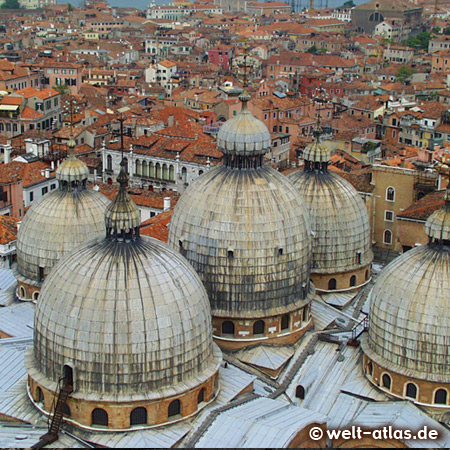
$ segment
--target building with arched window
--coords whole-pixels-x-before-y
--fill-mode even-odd
[[[450,277],[450,188],[444,195],[445,205],[443,209],[434,212],[428,219],[425,225],[425,231],[429,238],[429,243],[412,249],[395,259],[384,268],[369,294],[368,300],[370,306],[368,335],[364,336],[361,342],[364,358],[365,374],[371,382],[394,397],[407,399],[437,411],[450,410],[449,394],[450,390],[450,354],[448,350],[448,341],[450,334],[450,310],[449,306]]]
[[[241,113],[223,124],[218,134],[217,145],[224,155],[224,164],[211,169],[203,174],[183,193],[174,210],[169,231],[169,245],[183,253],[199,274],[207,289],[212,309],[214,338],[223,349],[236,349],[262,343],[292,343],[298,340],[312,324],[310,306],[315,290],[310,280],[311,230],[303,202],[291,182],[277,171],[265,165],[263,159],[271,144],[271,135],[265,124],[254,117],[246,106],[250,98],[246,92],[240,96],[242,103]]]
[[[218,390],[218,371],[222,358],[220,350],[212,339],[211,313],[206,291],[199,277],[185,259],[167,245],[155,239],[140,236],[139,227],[141,222],[139,210],[128,194],[126,187],[128,180],[124,164],[118,178],[120,189],[114,201],[107,207],[105,215],[106,232],[103,237],[94,239],[78,247],[61,259],[44,282],[35,315],[34,347],[26,354],[30,398],[45,411],[51,413],[53,400],[60,393],[56,389],[62,376],[64,388],[71,391],[64,406],[70,413],[70,421],[77,426],[100,430],[105,429],[122,430],[137,426],[146,427],[165,424],[192,416],[215,398]]]

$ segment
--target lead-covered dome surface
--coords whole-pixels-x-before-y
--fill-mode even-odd
[[[46,274],[65,253],[88,240],[105,234],[105,221],[104,216],[106,207],[110,202],[106,197],[90,188],[85,188],[74,191],[57,189],[45,195],[34,204],[25,215],[18,233],[17,247],[18,274],[36,281],[40,279],[39,268],[44,268]]]
[[[271,137],[266,125],[251,114],[247,107],[247,102],[249,97],[244,94],[240,97],[243,102],[241,112],[236,116],[224,123],[220,129],[217,138],[217,146],[224,154],[242,156],[252,156],[263,155],[271,148]]]
[[[257,169],[241,170],[222,165],[208,171],[190,185],[178,201],[170,223],[169,244],[182,252],[200,275],[208,292],[213,315],[221,316],[253,317],[284,313],[299,305],[302,289],[308,288],[310,271],[311,235],[309,220],[297,191],[288,179],[273,169],[263,166]]]
[[[450,287],[450,248],[437,242],[412,249],[397,258],[384,268],[377,280],[369,296],[371,304],[370,311],[370,323],[367,341],[363,345],[364,351],[369,357],[382,366],[395,372],[432,381],[449,381],[450,373],[450,305],[449,297]]]
[[[107,401],[122,401],[159,398],[176,394],[204,381],[216,372],[221,359],[219,350],[213,345],[209,302],[204,287],[190,265],[179,254],[155,239],[142,237],[134,241],[124,242],[102,238],[86,243],[65,256],[55,267],[44,283],[35,316],[34,368],[28,368],[29,375],[44,386],[59,379],[64,363],[74,367],[75,389],[74,397]]]
[[[345,272],[371,263],[373,256],[370,246],[370,228],[367,210],[361,197],[351,184],[339,176],[330,172],[321,173],[313,171],[299,171],[288,176],[300,193],[308,210],[314,235],[313,242],[312,272],[325,273]]]

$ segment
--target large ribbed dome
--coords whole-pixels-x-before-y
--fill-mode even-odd
[[[192,183],[178,201],[170,223],[169,244],[182,251],[200,275],[207,289],[214,314],[226,315],[232,313],[245,317],[283,312],[301,299],[302,284],[309,283],[311,247],[310,225],[305,210],[296,190],[286,178],[271,168],[263,167],[256,170],[237,170],[223,165],[210,170]]]
[[[121,403],[162,399],[178,395],[201,385],[216,374],[221,360],[220,350],[213,344],[210,309],[207,295],[199,277],[184,258],[165,244],[155,239],[139,236],[139,211],[126,192],[126,177],[123,164],[118,180],[122,184],[118,195],[108,210],[114,214],[106,214],[108,233],[104,236],[79,246],[58,262],[44,283],[35,316],[35,341],[33,354],[28,356],[27,369],[30,377],[41,386],[48,388],[62,376],[64,364],[73,368],[75,393],[71,397],[82,400]],[[152,420],[158,422],[156,415]]]
[[[324,284],[323,279],[313,278],[317,286],[320,290],[333,289],[345,289],[360,285],[368,280],[368,272],[362,277],[360,272],[367,270],[367,266],[372,262],[373,256],[370,246],[370,230],[368,213],[363,201],[353,186],[341,177],[329,172],[330,152],[326,146],[321,143],[320,138],[322,131],[319,122],[313,132],[315,137],[314,142],[306,147],[304,153],[304,170],[288,176],[299,191],[307,206],[311,221],[311,225],[314,235],[313,246],[312,273],[322,277],[332,277],[336,274],[348,273],[353,271],[350,281],[341,277],[336,285],[336,279],[329,279],[330,284]]]
[[[224,154],[231,155],[250,156],[263,155],[271,148],[271,137],[266,125],[251,114],[247,107],[248,96],[245,93],[240,97],[243,100],[241,112],[235,117],[224,123],[220,129],[217,138],[217,143],[218,147]]]
[[[370,324],[367,344],[364,348],[364,352],[383,367],[391,368],[394,372],[403,373],[413,377],[437,381],[450,380],[450,303],[449,299],[450,285],[450,247],[433,244],[412,249],[397,258],[385,268],[375,284],[370,294],[371,307],[370,312]]]
[[[367,210],[361,197],[351,184],[339,176],[330,172],[322,173],[303,171],[294,173],[288,176],[299,191],[307,206],[310,214],[311,226],[314,233],[312,267],[313,272],[345,272],[371,263],[373,257],[370,245],[370,228]]]
[[[117,401],[157,398],[176,394],[200,383],[216,372],[220,357],[213,350],[210,311],[207,295],[198,276],[183,258],[164,244],[152,238],[141,237],[138,241],[126,244],[99,239],[77,248],[60,261],[44,283],[36,310],[35,323],[34,370],[28,372],[43,386],[61,378],[63,364],[72,363],[76,374],[76,390],[75,397]]]
[[[43,268],[45,276],[49,273],[54,264],[67,252],[84,242],[94,237],[104,235],[105,231],[104,213],[109,201],[105,196],[89,188],[65,189],[60,185],[60,188],[48,193],[34,204],[26,214],[19,230],[17,242],[17,255],[19,282],[22,277],[37,282],[41,279],[39,267]]]
[[[427,220],[425,229],[430,238],[429,244],[412,249],[397,258],[385,267],[369,295],[370,303],[370,323],[368,337],[363,343],[363,349],[367,356],[381,366],[394,372],[429,381],[450,382],[450,243],[448,232],[450,225],[450,196],[447,190],[445,197],[446,203],[444,208],[433,213]]]

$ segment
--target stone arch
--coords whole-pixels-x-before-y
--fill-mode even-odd
[[[205,388],[202,388],[199,392],[197,398],[197,403],[198,405],[205,401]]]
[[[130,415],[130,426],[139,425],[146,425],[147,423],[147,409],[143,407],[138,407],[134,409],[133,409]]]
[[[175,169],[173,165],[170,165],[169,168],[169,180],[173,182],[175,181]]]
[[[352,275],[350,278],[350,287],[354,287],[356,286],[356,282],[357,280],[356,275]]]
[[[390,391],[392,387],[392,379],[390,375],[386,373],[385,372],[382,376],[382,386]]]
[[[177,400],[173,400],[169,405],[168,410],[168,417],[173,417],[181,414],[181,404],[179,399],[175,399]]]
[[[159,162],[155,164],[155,178],[160,179],[161,179],[161,165]]]
[[[416,384],[411,382],[405,384],[405,396],[409,398],[416,399],[417,399],[418,393],[418,388]]]
[[[447,405],[448,397],[448,393],[446,389],[440,388],[434,392],[433,400],[434,404]]]
[[[235,331],[235,326],[233,322],[231,321],[225,321],[223,322],[222,323],[221,330],[222,334],[234,335]]]
[[[265,322],[262,320],[257,320],[253,325],[253,335],[263,335],[265,332]]]
[[[104,409],[100,408],[96,408],[92,411],[91,415],[91,419],[92,425],[104,426],[107,427],[109,422],[108,418],[108,414]]]
[[[337,288],[337,282],[335,278],[331,278],[328,283],[328,290],[336,290]]]
[[[137,159],[135,163],[135,173],[137,176],[141,176],[142,174],[142,164],[141,160]]]
[[[281,330],[288,330],[290,326],[290,317],[287,313],[286,315],[282,316],[281,321]]]

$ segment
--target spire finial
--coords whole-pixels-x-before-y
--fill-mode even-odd
[[[246,39],[244,42],[243,64],[239,64],[241,65],[239,66],[243,68],[243,91],[239,97],[239,98],[243,104],[242,107],[245,110],[247,106],[247,102],[250,100],[250,96],[248,92],[248,83],[247,70],[248,68],[247,59],[249,55],[248,52],[248,45]]]
[[[314,137],[318,142],[323,131],[320,125],[320,119],[321,121],[320,113],[317,113],[316,116],[316,123],[312,133]]]

